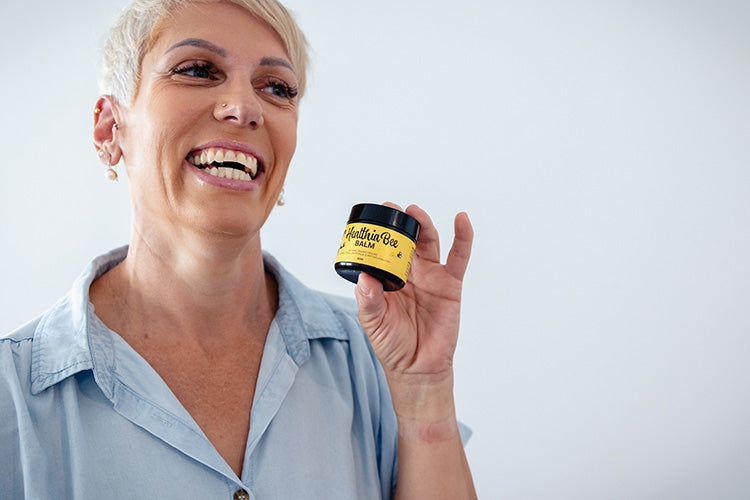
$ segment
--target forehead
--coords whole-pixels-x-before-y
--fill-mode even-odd
[[[226,56],[250,55],[260,51],[267,55],[289,58],[280,37],[269,25],[241,6],[235,4],[218,1],[195,3],[181,6],[166,16],[157,24],[151,34],[148,52],[154,52],[157,57],[163,54],[176,44],[188,38],[205,40],[223,49]]]

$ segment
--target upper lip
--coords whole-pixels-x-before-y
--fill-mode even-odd
[[[226,139],[219,139],[204,143],[192,149],[188,155],[210,148],[220,148],[244,153],[253,156],[258,162],[259,171],[261,170],[265,170],[265,162],[263,156],[251,145],[237,141]]]

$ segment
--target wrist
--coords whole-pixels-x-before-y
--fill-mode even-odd
[[[445,419],[428,421],[422,420],[415,420],[403,418],[398,418],[398,432],[399,440],[403,441],[416,445],[434,445],[448,442],[456,439],[460,440],[460,433],[457,421],[455,417],[446,417]]]
[[[399,437],[410,442],[431,443],[446,441],[456,438],[459,434],[453,394],[453,373],[448,373],[437,375],[406,375],[402,374],[388,376],[388,381],[398,425]]]

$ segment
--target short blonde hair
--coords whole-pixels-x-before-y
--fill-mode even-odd
[[[155,41],[158,25],[178,9],[191,4],[221,1],[239,5],[267,24],[278,34],[296,72],[300,97],[304,94],[306,83],[306,73],[309,61],[307,40],[291,14],[278,0],[134,0],[120,15],[111,29],[103,48],[99,78],[100,92],[113,96],[119,103],[130,104],[135,97],[140,84],[142,60]]]

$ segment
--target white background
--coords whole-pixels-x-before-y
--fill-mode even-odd
[[[332,263],[350,207],[359,201],[419,203],[431,213],[449,247],[453,213],[467,209],[476,228],[476,246],[465,285],[462,331],[455,362],[458,416],[475,430],[467,449],[481,499],[745,499],[750,497],[750,63],[750,2],[729,0],[531,1],[289,0],[314,49],[310,90],[302,105],[298,150],[287,181],[287,205],[273,213],[264,231],[264,245],[307,284],[349,296],[353,287],[333,273]],[[0,49],[5,70],[0,81],[2,176],[0,183],[0,330],[7,331],[40,313],[62,295],[92,256],[129,240],[128,182],[107,183],[90,138],[98,53],[103,34],[124,1],[44,1],[3,3],[0,12]]]

